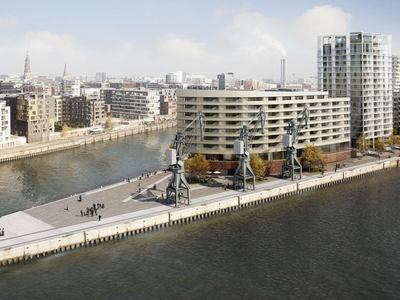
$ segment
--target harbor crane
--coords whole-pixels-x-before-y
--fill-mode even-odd
[[[204,138],[205,118],[201,111],[198,111],[196,118],[192,121],[182,130],[176,132],[175,137],[172,144],[172,148],[166,149],[166,157],[168,166],[168,170],[172,171],[172,177],[166,189],[166,202],[168,203],[174,202],[176,207],[178,207],[181,199],[185,199],[184,203],[188,205],[190,204],[190,187],[184,175],[184,161],[187,157],[187,153],[192,144],[198,128],[199,129],[202,142]],[[194,123],[194,127],[189,134],[185,135],[185,133]]]
[[[287,130],[287,134],[283,135],[283,145],[286,149],[287,153],[286,158],[283,163],[282,170],[282,178],[285,178],[286,171],[289,171],[289,176],[294,181],[294,174],[297,169],[299,172],[299,177],[301,180],[302,172],[302,167],[300,163],[297,158],[296,148],[299,136],[303,127],[306,129],[308,128],[309,112],[307,105],[304,105],[300,113],[291,121],[285,129]]]
[[[255,135],[259,126],[261,127],[261,133],[264,134],[265,130],[264,126],[266,117],[265,113],[262,107],[260,107],[259,112],[246,124],[241,128],[240,133],[239,139],[234,141],[234,152],[240,159],[238,168],[236,170],[234,176],[234,188],[236,188],[238,181],[243,181],[243,193],[246,189],[246,181],[251,178],[253,182],[253,191],[255,188],[255,175],[250,165],[250,158],[251,142],[255,137]],[[256,121],[251,130],[250,127],[255,119]]]

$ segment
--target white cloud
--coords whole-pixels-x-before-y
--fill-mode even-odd
[[[308,10],[293,23],[295,33],[305,37],[312,41],[316,41],[317,36],[321,35],[325,35],[336,34],[336,35],[343,34],[349,31],[349,28],[352,17],[352,15],[344,12],[341,8],[335,8],[329,5],[324,6],[318,6]]]
[[[283,43],[276,38],[270,25],[271,21],[259,13],[243,13],[234,18],[234,24],[238,31],[242,32],[244,38],[249,37],[253,40],[250,42],[254,45],[249,48],[261,50],[262,49],[265,51],[273,51],[279,53],[282,57],[286,57],[286,51]]]
[[[288,64],[288,74],[301,73],[305,76],[316,76],[316,50],[317,36],[325,34],[338,34],[349,31],[351,16],[340,8],[329,6],[318,6],[304,11],[300,16],[291,20],[273,17],[257,12],[249,12],[248,6],[244,12],[225,7],[216,11],[217,24],[224,23],[199,39],[188,36],[169,35],[162,38],[160,42],[148,40],[146,46],[138,44],[142,41],[128,37],[119,44],[108,43],[104,38],[104,44],[98,43],[96,47],[87,45],[72,34],[57,34],[49,31],[29,32],[12,43],[4,39],[0,41],[0,58],[2,73],[22,72],[25,54],[28,50],[31,60],[31,69],[34,74],[61,74],[65,61],[70,74],[93,74],[98,71],[106,71],[110,76],[139,75],[162,75],[173,70],[181,70],[192,73],[202,73],[214,79],[218,73],[232,71],[240,78],[279,78],[279,59],[286,57]],[[0,18],[0,26],[3,19]]]
[[[8,15],[4,17],[1,17],[0,15],[0,28],[2,28],[14,26],[18,24],[19,20],[18,18],[12,15]]]
[[[159,46],[159,51],[164,54],[168,54],[179,58],[183,58],[196,59],[204,57],[205,53],[206,44],[202,42],[196,42],[191,39],[186,39],[178,37],[172,37],[163,42]]]

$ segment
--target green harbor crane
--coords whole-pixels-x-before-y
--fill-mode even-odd
[[[175,203],[175,207],[178,207],[182,199],[184,204],[190,205],[190,187],[184,175],[184,161],[187,157],[188,151],[192,144],[198,128],[199,129],[202,142],[204,138],[205,118],[201,111],[198,111],[196,118],[192,121],[182,130],[176,132],[175,137],[172,144],[172,148],[166,149],[166,157],[168,166],[168,170],[172,171],[172,177],[166,189],[166,203]],[[185,135],[185,132],[189,130],[194,123],[194,126],[191,130],[190,134]]]
[[[265,113],[261,107],[256,115],[246,124],[241,128],[240,133],[239,139],[234,141],[234,152],[239,158],[239,165],[235,172],[234,177],[234,188],[236,189],[238,182],[241,181],[243,186],[243,193],[246,189],[246,181],[252,178],[253,186],[253,191],[255,188],[255,175],[250,165],[250,158],[251,142],[255,138],[259,125],[261,128],[261,133],[264,134],[265,130],[264,126],[266,117]],[[256,122],[250,130],[249,128],[256,119]]]
[[[307,129],[308,128],[309,112],[308,106],[304,105],[300,113],[291,121],[285,129],[287,130],[287,134],[283,135],[283,145],[286,149],[286,158],[283,163],[282,170],[282,178],[285,178],[287,172],[289,177],[294,181],[294,174],[297,170],[299,174],[299,179],[301,179],[302,173],[302,167],[300,163],[297,158],[296,147],[298,142],[298,138],[300,134],[303,127]]]

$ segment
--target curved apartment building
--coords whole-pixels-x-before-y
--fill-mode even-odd
[[[199,109],[203,112],[207,121],[203,141],[200,140],[200,133],[197,132],[191,149],[191,153],[202,153],[212,160],[231,160],[236,159],[233,150],[234,140],[238,139],[240,128],[254,117],[262,106],[266,115],[265,134],[257,133],[252,143],[252,152],[260,155],[265,159],[272,160],[284,158],[285,153],[282,143],[282,135],[286,133],[285,128],[290,121],[296,117],[305,104],[309,106],[310,116],[308,129],[303,129],[299,138],[298,149],[304,148],[307,143],[314,144],[326,153],[333,153],[348,150],[350,146],[350,98],[329,97],[327,92],[281,91],[251,91],[191,90],[177,90],[177,112],[178,130],[181,130],[194,119]]]

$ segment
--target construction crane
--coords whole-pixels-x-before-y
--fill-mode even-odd
[[[200,129],[201,140],[203,141],[204,139],[205,117],[199,110],[196,118],[192,121],[181,131],[177,131],[171,148],[166,150],[166,157],[168,166],[168,170],[172,171],[172,177],[166,189],[166,202],[168,203],[174,202],[177,208],[182,199],[187,199],[183,202],[188,205],[190,204],[190,187],[184,175],[184,161],[187,157],[187,153],[192,144],[198,128]],[[188,135],[184,134],[194,123],[194,127]]]
[[[240,159],[238,168],[236,170],[234,176],[234,188],[236,188],[238,181],[243,181],[243,193],[246,189],[246,182],[249,178],[253,180],[253,191],[255,188],[255,175],[250,165],[250,158],[251,142],[255,137],[258,127],[261,126],[261,133],[264,134],[264,125],[266,117],[262,107],[261,107],[258,113],[252,119],[248,124],[243,125],[240,132],[239,140],[234,140],[234,152]],[[257,120],[252,129],[249,129],[253,121]],[[246,172],[249,171],[249,173]]]
[[[308,106],[304,105],[300,113],[292,121],[291,120],[286,128],[287,134],[283,135],[283,145],[286,149],[287,153],[286,158],[283,163],[282,170],[282,178],[285,178],[285,174],[288,169],[290,173],[289,176],[294,181],[294,176],[295,170],[299,170],[299,177],[301,180],[302,171],[302,167],[300,163],[297,158],[296,148],[299,136],[303,127],[307,129],[308,128],[309,112]]]

